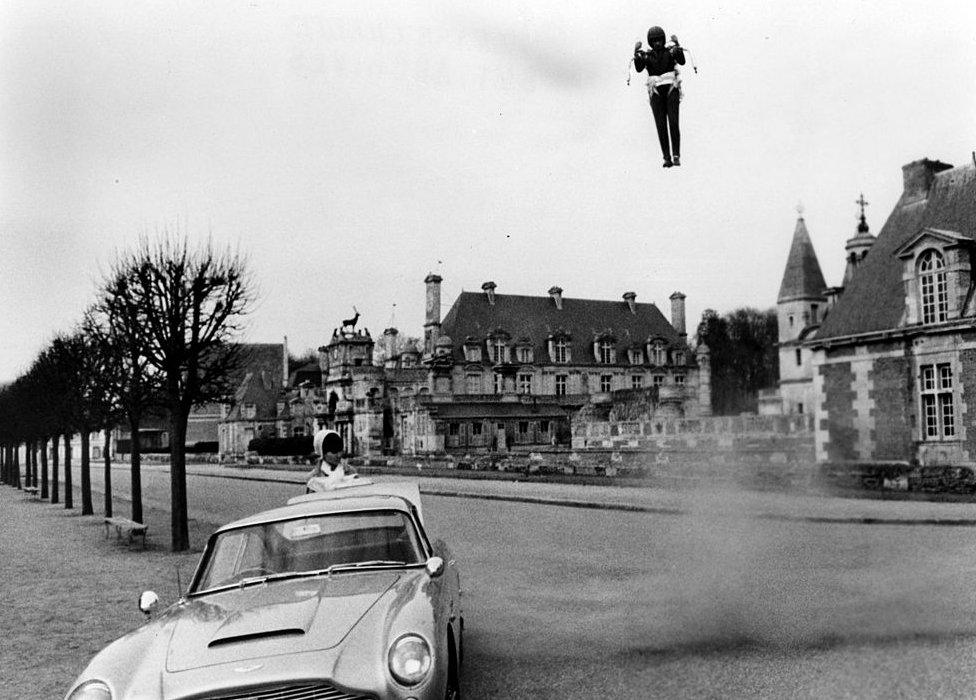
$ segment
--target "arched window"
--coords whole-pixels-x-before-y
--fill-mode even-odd
[[[920,257],[918,267],[923,323],[935,323],[947,321],[948,313],[948,295],[945,265],[943,257],[940,253],[934,250],[928,250]]]

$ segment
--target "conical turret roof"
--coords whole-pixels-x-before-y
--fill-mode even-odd
[[[822,297],[827,286],[802,215],[797,221],[787,262],[778,297],[778,302],[801,298],[815,298]]]

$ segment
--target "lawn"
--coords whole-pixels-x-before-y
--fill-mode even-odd
[[[0,490],[0,526],[2,533],[2,567],[0,571],[0,628],[3,632],[3,642],[0,646],[0,696],[7,698],[61,698],[94,654],[110,641],[142,624],[144,617],[137,607],[139,594],[148,588],[156,591],[165,605],[178,598],[177,568],[186,587],[203,545],[214,526],[190,522],[192,551],[183,555],[169,552],[169,514],[161,511],[146,511],[144,519],[149,526],[147,549],[117,539],[114,530],[106,540],[100,504],[96,504],[96,516],[81,516],[78,496],[73,510],[27,497],[23,492],[4,486]],[[116,515],[128,515],[129,503],[121,502],[115,505]]]

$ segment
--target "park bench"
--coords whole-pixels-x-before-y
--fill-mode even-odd
[[[23,491],[30,496],[34,498],[39,498],[39,491],[37,487],[33,486],[23,486]]]
[[[121,539],[123,532],[127,535],[130,546],[136,536],[141,536],[144,550],[146,546],[147,525],[126,518],[118,517],[106,517],[104,520],[106,531],[106,538],[108,538],[111,527],[114,527],[117,535],[117,539]]]

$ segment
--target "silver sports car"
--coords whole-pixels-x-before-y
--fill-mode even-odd
[[[367,485],[293,498],[288,505],[222,526],[209,540],[187,593],[177,602],[97,654],[71,687],[66,700],[174,699],[219,700],[241,699],[288,700],[383,698],[459,698],[463,623],[459,574],[446,544],[428,540],[416,485],[393,483]],[[158,597],[146,591],[139,604],[150,615]]]

